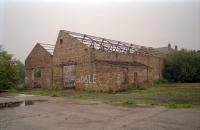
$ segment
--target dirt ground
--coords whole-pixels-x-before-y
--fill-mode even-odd
[[[200,130],[200,109],[191,108],[187,109],[170,109],[162,107],[131,107],[114,106],[102,103],[98,101],[82,100],[69,99],[61,97],[28,96],[22,95],[8,96],[0,97],[0,103],[29,100],[46,100],[48,101],[39,102],[32,104],[10,108],[6,108],[0,109],[0,130]]]

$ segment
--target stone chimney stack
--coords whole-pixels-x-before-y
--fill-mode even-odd
[[[175,45],[175,51],[179,50],[178,49],[177,45]]]
[[[171,50],[171,44],[169,42],[168,46],[168,50]]]

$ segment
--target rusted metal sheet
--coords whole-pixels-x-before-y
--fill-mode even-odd
[[[64,87],[66,88],[70,88],[75,87],[75,65],[70,65],[66,66],[63,66],[63,75]]]

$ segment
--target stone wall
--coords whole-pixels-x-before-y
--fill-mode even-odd
[[[111,89],[121,89],[126,87],[131,84],[135,84],[147,82],[147,69],[143,67],[124,66],[117,65],[113,65],[100,63],[96,63],[95,66],[95,71],[92,73],[88,75],[84,75],[83,78],[79,78],[84,80],[78,81],[82,83],[82,86],[78,86],[80,90],[81,89],[86,88],[92,89],[95,89],[105,91]],[[137,81],[134,81],[134,73],[137,73]],[[125,78],[126,76],[126,80]]]
[[[25,79],[28,86],[33,88],[37,86],[34,86],[34,82],[36,82],[40,85],[36,87],[51,88],[52,84],[52,68],[51,70],[52,64],[52,57],[49,52],[46,51],[40,44],[36,44],[36,45],[28,56],[26,60],[25,61]],[[35,69],[37,68],[41,70],[41,77],[39,78],[33,78],[33,69]]]
[[[127,61],[136,61],[150,67],[151,69],[150,73],[153,73],[151,74],[152,76],[152,80],[156,80],[157,79],[162,78],[162,72],[164,64],[163,58],[154,56],[148,56],[136,54],[126,54],[115,52],[109,52],[108,54],[108,52],[96,50],[96,51],[93,52],[93,54],[95,58],[95,59],[104,60],[122,61],[126,62]]]
[[[92,70],[90,67],[90,58],[88,52],[89,54],[87,47],[74,38],[65,33],[61,31],[58,36],[57,41],[55,47],[53,59],[53,81],[54,87],[62,87],[64,86],[63,82],[63,67],[69,65],[75,65],[75,77],[79,77],[77,76],[82,75],[89,74]],[[77,78],[76,79],[77,81]]]
[[[71,36],[64,32],[60,31],[56,44],[54,52],[53,61],[53,81],[54,87],[59,87],[64,88],[63,70],[63,66],[75,65],[75,88],[78,89],[91,88],[99,90],[107,90],[111,88],[118,89],[126,86],[129,84],[134,84],[138,83],[151,82],[156,79],[161,78],[161,75],[163,63],[163,59],[157,57],[151,56],[147,56],[132,54],[124,54],[116,52],[106,52],[101,50],[97,50],[88,47],[75,38]],[[104,63],[95,62],[99,60],[107,61],[128,62],[132,62],[136,61],[142,64],[140,66],[126,65],[128,66],[120,65],[115,65]],[[137,81],[134,81],[134,74],[137,73]],[[124,78],[126,74],[126,81],[125,83]]]

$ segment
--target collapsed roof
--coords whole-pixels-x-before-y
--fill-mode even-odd
[[[40,45],[48,52],[52,55],[53,55],[53,50],[54,52],[55,45],[42,43],[37,43]]]
[[[76,38],[80,41],[85,44],[89,47],[92,47],[98,50],[102,50],[110,52],[114,52],[129,53],[139,54],[144,55],[155,56],[159,57],[164,56],[161,53],[154,49],[150,47],[146,47],[137,45],[135,44],[123,42],[109,39],[94,36],[78,33],[64,30],[60,30]]]

